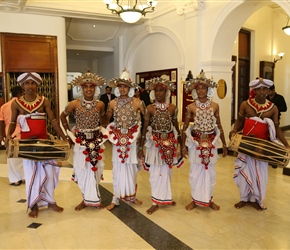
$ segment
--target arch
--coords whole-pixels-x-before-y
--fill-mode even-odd
[[[252,1],[248,0],[243,2],[236,1],[232,1],[229,3],[227,5],[217,18],[213,20],[213,24],[209,30],[206,36],[206,46],[205,53],[203,57],[202,61],[209,61],[213,58],[218,61],[230,61],[231,58],[232,48],[238,32],[244,23],[254,12],[272,2],[277,4],[284,9],[286,13],[290,13],[290,5],[284,1],[275,0],[271,1]],[[242,15],[239,13],[243,13]],[[227,39],[223,38],[227,37]]]
[[[171,39],[176,46],[178,50],[179,58],[179,67],[182,68],[184,67],[185,57],[184,47],[180,40],[179,39],[173,32],[166,28],[158,26],[149,26],[149,31],[145,31],[141,32],[136,36],[134,38],[132,42],[130,42],[130,46],[126,52],[124,60],[124,65],[128,65],[128,68],[133,68],[132,63],[134,59],[136,49],[141,45],[144,40],[148,35],[160,33],[165,35]]]
[[[208,75],[214,75],[216,79],[224,79],[229,84],[229,88],[231,88],[232,76],[232,67],[234,63],[231,60],[233,45],[239,31],[249,17],[256,11],[272,2],[278,4],[289,16],[290,10],[290,6],[289,2],[276,0],[270,1],[258,1],[247,0],[243,1],[231,1],[225,4],[223,10],[217,14],[219,15],[213,17],[210,24],[207,23],[208,26],[201,29],[201,36],[203,39],[200,44],[201,51],[200,64],[201,68],[203,68]],[[220,104],[220,110],[227,110],[231,103],[231,94],[228,94],[224,100]],[[230,121],[224,125],[224,131],[230,131],[231,127]]]

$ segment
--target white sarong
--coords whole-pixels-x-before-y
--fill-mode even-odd
[[[150,165],[149,171],[150,175],[150,179],[149,179],[151,187],[151,197],[153,205],[158,204],[162,204],[167,205],[172,204],[171,178],[172,172],[172,168],[169,168],[168,164],[166,164],[164,159],[162,159],[162,154],[159,153],[160,148],[155,146],[156,142],[153,140],[152,127],[148,125],[146,136],[146,141],[145,146],[146,148],[145,163]],[[172,132],[177,140],[177,133],[176,129],[172,126]],[[177,164],[177,158],[176,155],[173,159],[173,164]]]
[[[263,209],[264,207],[262,203],[265,197],[268,180],[268,163],[266,162],[257,160],[251,157],[244,154],[239,153],[235,162],[234,180],[237,185],[239,189],[240,195],[240,201],[249,202],[257,202]],[[282,144],[276,138],[276,132],[274,124],[272,120],[268,118],[262,119],[258,117],[251,117],[250,119],[258,121],[262,123],[267,123],[270,136],[270,140],[278,144]]]
[[[141,123],[138,123],[138,127],[137,132],[133,134],[133,138],[129,138],[129,144],[127,144],[128,151],[127,152],[128,157],[124,161],[122,164],[122,158],[120,158],[120,152],[118,152],[120,147],[116,145],[118,141],[114,138],[114,134],[110,132],[109,139],[112,144],[112,161],[113,167],[112,171],[113,179],[113,187],[114,193],[112,203],[119,205],[120,199],[127,201],[133,202],[136,198],[137,184],[137,174],[139,170],[138,165],[137,167],[138,161],[136,147],[137,139],[140,133]],[[111,123],[106,127],[109,132],[115,127],[115,123]]]
[[[46,206],[49,204],[55,204],[54,195],[54,190],[58,183],[59,173],[59,167],[57,166],[57,162],[53,160],[49,161],[36,161],[25,159],[23,159],[23,165],[24,169],[26,186],[27,204],[30,209],[36,204],[40,207],[42,206]]]
[[[11,183],[15,183],[19,181],[24,180],[25,177],[24,176],[23,163],[23,159],[21,158],[7,158],[8,174],[10,184]]]
[[[215,147],[211,149],[212,158],[211,156],[209,165],[207,170],[202,162],[202,158],[200,156],[201,153],[199,149],[197,149],[199,145],[197,141],[194,140],[191,134],[192,126],[189,126],[186,132],[187,137],[186,144],[188,148],[188,158],[191,164],[190,166],[189,181],[191,188],[191,193],[192,199],[196,205],[209,207],[213,198],[213,192],[216,181],[216,177],[215,164],[219,158],[217,148],[218,150],[220,134],[219,128],[215,127],[215,136],[213,142],[212,140],[212,145]]]
[[[84,204],[87,206],[96,206],[96,207],[101,205],[101,197],[99,189],[99,184],[102,178],[104,166],[104,158],[101,159],[103,160],[99,160],[96,166],[98,170],[94,172],[91,168],[93,167],[91,163],[85,161],[86,156],[82,153],[87,147],[80,146],[76,143],[74,146],[74,159],[73,157],[74,164],[75,178],[83,196]],[[101,147],[103,149],[106,147],[102,144]],[[99,154],[103,156],[103,154]]]

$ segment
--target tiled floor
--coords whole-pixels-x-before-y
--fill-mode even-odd
[[[87,208],[77,213],[74,208],[81,200],[81,196],[78,186],[70,180],[72,171],[68,164],[62,164],[60,180],[55,192],[55,196],[59,205],[65,209],[61,215],[50,210],[41,210],[37,219],[29,218],[26,208],[26,203],[22,202],[25,197],[25,185],[17,187],[9,185],[5,154],[4,149],[0,153],[0,249],[290,249],[290,206],[289,202],[290,194],[290,176],[283,175],[281,168],[274,169],[269,166],[269,181],[266,198],[264,204],[269,208],[265,211],[259,212],[248,206],[241,209],[234,208],[234,204],[240,200],[238,190],[233,180],[234,157],[221,158],[216,166],[217,178],[214,197],[214,201],[221,206],[221,211],[214,211],[209,208],[202,208],[198,207],[191,211],[187,211],[183,208],[190,202],[190,189],[188,181],[189,163],[185,159],[185,165],[179,169],[173,168],[172,183],[173,197],[177,204],[175,207],[171,206],[162,207],[152,215],[147,215],[145,210],[151,207],[149,177],[149,172],[141,171],[138,176],[138,192],[137,197],[144,202],[140,207],[123,203],[112,211]],[[110,145],[108,147],[106,163],[105,178],[101,184],[103,201],[105,205],[110,204],[112,190],[111,177]]]

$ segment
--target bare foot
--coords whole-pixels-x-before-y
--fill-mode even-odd
[[[172,201],[171,205],[174,206],[176,206],[176,202],[174,201]]]
[[[111,210],[116,206],[118,206],[114,203],[112,203],[105,208],[110,211]]]
[[[136,199],[131,203],[133,203],[139,206],[143,204],[143,202],[137,199]]]
[[[85,202],[83,200],[79,205],[75,207],[75,211],[79,211],[85,208],[87,206],[83,203]]]
[[[54,204],[48,204],[48,208],[51,209],[56,212],[61,213],[62,213],[64,209],[61,207],[59,207],[56,203]]]
[[[259,211],[262,211],[267,209],[268,208],[262,207],[256,202],[251,202],[251,205],[256,209]]]
[[[105,207],[101,202],[99,206],[96,207],[100,209],[101,209],[101,210],[105,208]]]
[[[220,206],[219,206],[213,202],[210,203],[210,208],[211,208],[216,211],[220,210]]]
[[[195,202],[193,201],[184,208],[189,211],[193,210],[196,206]]]
[[[18,186],[22,184],[22,180],[20,180],[14,183],[9,184],[13,186]]]
[[[244,207],[246,205],[247,205],[248,202],[241,201],[239,202],[234,205],[236,209],[237,207],[238,209]]]
[[[29,217],[33,218],[37,218],[38,216],[38,210],[39,212],[38,205],[36,204],[31,208],[31,212],[29,213]]]
[[[159,206],[157,205],[152,205],[147,211],[146,209],[147,214],[151,215],[152,214],[159,209]]]

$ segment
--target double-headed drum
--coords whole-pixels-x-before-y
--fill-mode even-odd
[[[269,141],[253,137],[247,136],[240,134],[235,134],[232,138],[229,144],[229,150],[245,154],[258,160],[268,162],[269,164],[278,165],[282,167],[286,167],[289,162],[290,155],[288,150],[282,145]]]
[[[39,161],[51,160],[53,159],[58,160],[62,160],[64,161],[68,159],[70,151],[70,147],[69,143],[61,140],[57,140],[35,139],[23,139],[17,140],[12,138],[9,142],[7,150],[7,158],[21,158]]]

